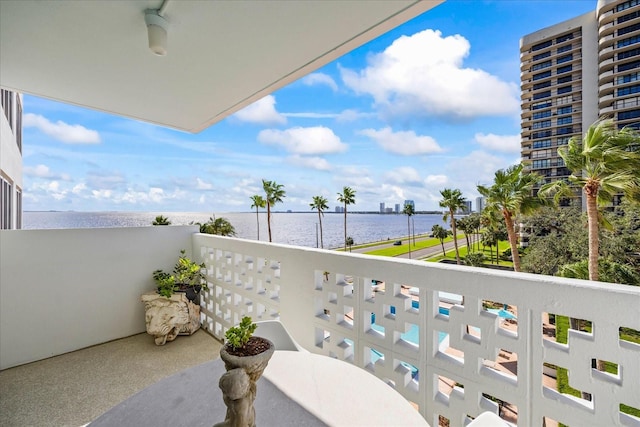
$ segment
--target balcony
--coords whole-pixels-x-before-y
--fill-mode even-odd
[[[273,244],[199,234],[194,226],[109,229],[0,231],[0,309],[0,359],[3,369],[144,332],[144,314],[138,295],[153,288],[150,272],[157,268],[171,268],[176,251],[185,248],[206,263],[209,288],[202,303],[202,326],[217,339],[246,313],[256,319],[280,318],[300,344],[310,351],[344,360],[379,376],[415,405],[431,426],[438,425],[438,415],[448,418],[453,426],[463,426],[466,413],[473,417],[486,410],[498,411],[492,397],[517,408],[517,425],[542,425],[543,416],[571,425],[638,425],[640,420],[619,412],[620,403],[639,408],[640,346],[620,339],[620,326],[640,330],[640,289],[627,286],[385,258]],[[549,313],[592,321],[593,334],[569,330],[568,344],[560,344],[549,338],[545,321]],[[545,364],[569,369],[571,386],[590,394],[590,400],[562,394],[550,387],[542,371]],[[486,300],[507,304],[517,312],[517,323],[506,323],[501,317],[483,308]],[[592,369],[592,360],[609,360],[619,365],[617,376]],[[510,370],[499,369],[500,354],[509,354],[517,360]],[[464,386],[445,392],[438,387],[443,378]],[[374,292],[372,280],[385,281],[385,290]]]

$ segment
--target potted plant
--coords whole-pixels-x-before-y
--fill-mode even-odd
[[[217,424],[213,427],[232,426],[255,426],[255,410],[253,405],[256,394],[256,382],[261,376],[275,350],[274,344],[263,337],[251,336],[257,327],[250,317],[244,316],[238,326],[230,328],[225,334],[226,342],[220,352],[220,356],[225,364],[226,373],[220,378],[219,385],[223,393],[223,398],[227,408],[226,418],[224,422]]]
[[[171,274],[159,269],[154,271],[152,275],[157,285],[159,294],[168,298],[176,292],[185,292],[188,299],[193,302],[197,299],[199,292],[203,289],[208,289],[203,271],[205,268],[205,263],[198,264],[185,255],[185,250],[181,250],[180,255],[173,269],[173,274]]]

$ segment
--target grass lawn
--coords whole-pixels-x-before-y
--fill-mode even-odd
[[[401,240],[403,241],[407,239],[405,235],[404,237],[400,237],[379,241],[355,245],[352,246],[351,249],[360,249],[377,246],[384,244],[388,244],[397,240]],[[416,234],[415,237],[417,242],[417,239],[423,239],[428,237],[428,234]],[[335,248],[336,251],[344,251],[344,247]],[[347,246],[347,252],[349,249]]]
[[[409,252],[409,244],[403,244],[398,246],[393,246],[386,248],[374,250],[365,253],[371,255],[386,256],[392,256],[390,257],[401,255]],[[440,245],[440,240],[436,238],[428,238],[420,241],[416,240],[416,244],[411,246],[411,250],[413,251]],[[453,241],[451,237],[445,239],[445,243]],[[459,239],[463,237],[463,235],[459,235]]]
[[[441,254],[429,258],[425,261],[432,262],[438,262],[441,260],[446,259],[454,261],[456,260],[455,253],[455,249],[446,252],[446,257]],[[485,264],[491,264],[495,263],[495,249],[489,248],[488,247],[483,250],[481,245],[481,251],[485,256]],[[508,242],[499,242],[499,251],[502,252],[510,247]],[[459,248],[459,252],[461,258],[467,255],[468,251],[468,247],[464,246]],[[512,267],[514,262],[509,261],[499,260],[498,265]],[[492,254],[494,261],[490,261]]]
[[[581,392],[569,386],[568,370],[564,368],[557,368],[557,387],[559,392],[579,397],[581,397]],[[566,344],[568,335],[569,325],[569,318],[565,316],[556,316],[556,338],[557,342]],[[640,333],[637,331],[622,331],[621,338],[640,344]],[[640,409],[629,406],[624,404],[620,404],[620,411],[632,415],[636,417],[640,417]],[[614,374],[618,373],[618,365],[610,362],[605,362],[605,371]],[[582,329],[586,332],[591,332],[591,324],[586,324]]]

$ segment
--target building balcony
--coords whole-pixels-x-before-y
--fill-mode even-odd
[[[628,286],[354,254],[198,234],[192,226],[113,229],[33,230],[0,231],[0,292],[0,360],[3,369],[144,332],[144,312],[139,296],[154,288],[150,273],[157,268],[170,269],[180,248],[206,264],[209,287],[201,303],[202,327],[218,339],[245,314],[256,320],[279,318],[299,343],[311,352],[345,360],[384,380],[415,405],[430,425],[437,426],[439,415],[450,420],[452,426],[463,426],[467,415],[476,416],[486,410],[499,411],[494,399],[517,414],[517,426],[542,425],[544,416],[569,425],[637,425],[640,420],[620,412],[620,404],[640,408],[640,345],[621,339],[620,327],[640,330],[640,289]],[[569,330],[567,345],[556,342],[550,331],[549,315],[559,315],[591,321],[593,333]],[[547,372],[550,366],[569,369],[570,386],[591,396],[583,399],[557,392]],[[486,308],[488,302],[506,304],[518,320],[508,321]],[[615,375],[594,369],[594,360],[611,361],[619,366]],[[442,380],[458,386],[441,389]],[[384,288],[373,288],[372,283],[384,282]]]

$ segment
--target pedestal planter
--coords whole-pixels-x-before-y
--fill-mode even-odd
[[[227,408],[225,421],[214,425],[214,427],[252,427],[256,425],[254,403],[256,395],[256,382],[262,375],[275,349],[274,343],[261,337],[253,337],[249,340],[262,340],[268,344],[267,350],[253,356],[237,356],[230,353],[226,345],[220,350],[220,357],[224,361],[227,372],[220,377],[219,386],[223,393],[223,398]]]
[[[161,296],[155,292],[150,292],[142,295],[141,299],[145,306],[145,320],[147,333],[154,336],[156,345],[163,345],[168,341],[174,341],[178,335],[190,335],[196,332],[200,327],[200,306],[195,304],[188,299],[186,293],[176,293],[168,297]]]

